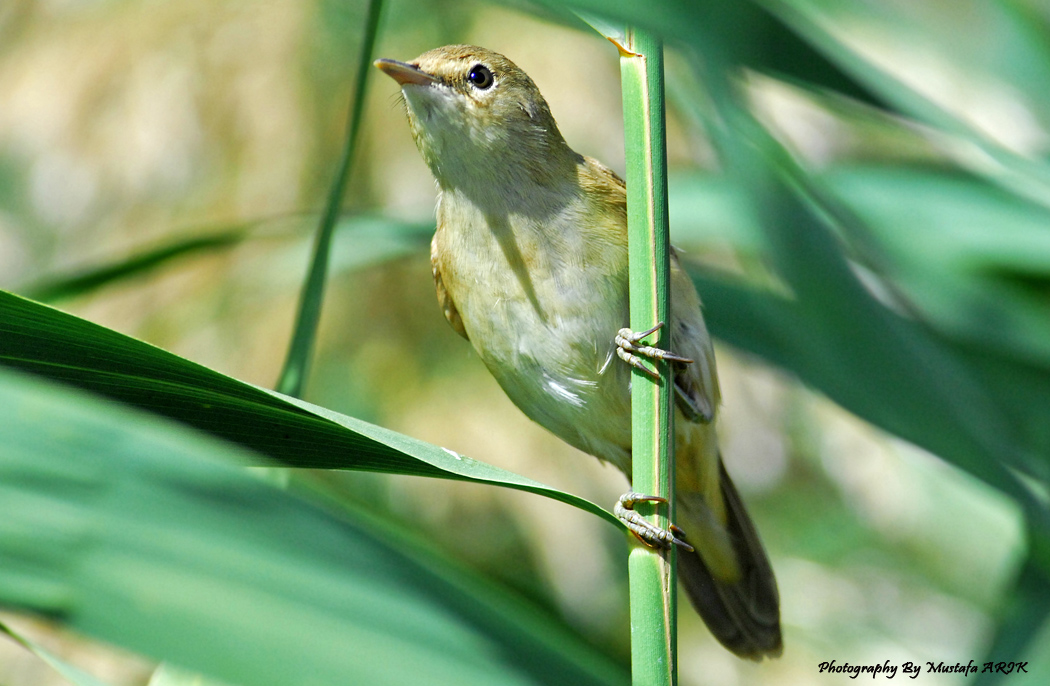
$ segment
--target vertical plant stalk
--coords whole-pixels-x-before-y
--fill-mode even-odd
[[[300,398],[311,359],[322,306],[331,242],[356,149],[362,118],[367,83],[371,72],[372,56],[377,35],[382,0],[370,0],[358,64],[354,93],[347,126],[347,133],[340,163],[328,196],[325,209],[319,225],[310,266],[301,294],[293,335],[286,360],[275,389],[287,395]]]
[[[670,295],[669,288],[670,254],[666,176],[666,145],[664,95],[663,49],[659,38],[629,27],[622,42],[613,40],[620,49],[625,131],[630,277],[630,327],[636,331],[648,330],[660,321],[670,324]],[[675,550],[664,553],[640,546],[633,548],[629,560],[633,684],[670,686],[677,683],[676,653],[677,633],[675,566]],[[633,491],[667,498],[667,508],[638,505],[638,510],[663,529],[673,520],[674,482],[673,377],[668,363],[656,364],[661,379],[657,382],[638,370],[632,372]],[[647,344],[669,349],[669,325],[651,336]]]

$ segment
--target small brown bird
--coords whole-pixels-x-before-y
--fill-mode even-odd
[[[634,345],[642,338],[624,329],[629,321],[626,197],[624,181],[598,161],[575,153],[565,142],[546,103],[532,80],[505,56],[480,47],[458,45],[434,49],[407,63],[382,58],[374,64],[401,85],[412,134],[440,189],[431,258],[439,302],[452,328],[469,341],[510,398],[525,414],[572,445],[631,474],[630,370],[615,356],[661,355],[675,366],[676,399],[677,514],[683,537],[696,551],[681,550],[677,558],[680,579],[690,599],[718,640],[738,656],[756,659],[781,654],[778,592],[771,566],[743,504],[722,464],[714,424],[720,398],[713,350],[693,283],[672,259],[670,346],[684,358]]]

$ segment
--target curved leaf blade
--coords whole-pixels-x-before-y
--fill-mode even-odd
[[[293,467],[362,470],[490,483],[535,493],[584,509],[622,527],[618,520],[606,510],[586,500],[454,452],[251,384],[244,383],[135,339],[40,304],[0,290],[0,363],[76,386],[174,419]]]

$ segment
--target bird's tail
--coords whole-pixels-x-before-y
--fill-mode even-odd
[[[676,497],[676,520],[696,552],[678,551],[677,561],[679,579],[695,608],[719,642],[738,656],[755,660],[779,656],[782,650],[778,591],[770,563],[743,503],[721,461],[717,455],[717,485],[710,482],[710,488],[689,489],[690,483],[680,484]]]

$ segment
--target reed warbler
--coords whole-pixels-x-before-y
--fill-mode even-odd
[[[529,417],[574,446],[631,474],[630,369],[618,357],[640,366],[639,356],[665,358],[676,370],[676,498],[678,527],[664,533],[626,511],[634,494],[622,498],[616,510],[645,541],[656,546],[679,542],[678,575],[691,601],[718,640],[736,655],[756,659],[781,653],[778,591],[770,564],[742,502],[722,463],[714,423],[720,399],[713,350],[694,285],[672,255],[670,345],[682,357],[641,345],[642,336],[625,329],[629,320],[626,196],[624,182],[600,162],[575,152],[566,144],[545,101],[533,81],[506,57],[484,48],[460,45],[432,49],[409,63],[381,58],[374,64],[401,86],[413,138],[438,183],[437,226],[430,255],[439,303],[453,329],[468,340],[512,401]]]

